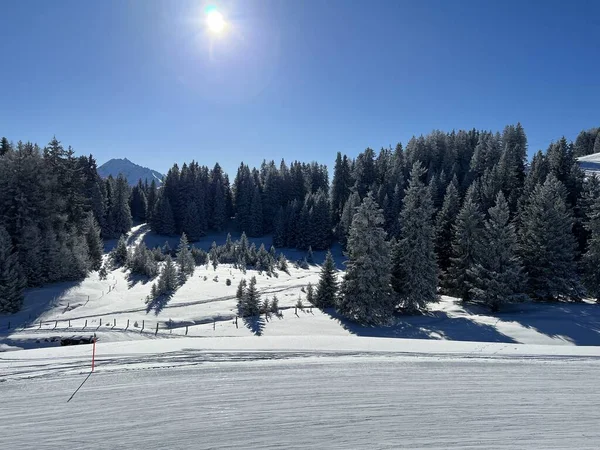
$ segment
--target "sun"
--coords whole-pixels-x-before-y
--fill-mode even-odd
[[[206,19],[206,23],[210,31],[214,33],[218,33],[222,32],[225,27],[225,22],[222,14],[216,10],[214,8],[208,12]]]

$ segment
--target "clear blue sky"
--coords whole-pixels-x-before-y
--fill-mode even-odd
[[[195,159],[211,167],[218,160],[232,176],[240,160],[257,165],[262,159],[315,160],[331,165],[338,150],[353,156],[368,146],[378,149],[436,129],[471,128],[501,130],[506,124],[522,122],[529,139],[531,153],[563,135],[573,140],[580,130],[600,125],[600,1],[352,1],[232,0],[228,1],[148,0],[1,0],[0,5],[0,135],[46,144],[54,134],[81,154],[94,153],[99,163],[120,156],[163,172],[173,164]],[[218,6],[229,26],[218,38],[206,32],[203,9],[210,4]]]

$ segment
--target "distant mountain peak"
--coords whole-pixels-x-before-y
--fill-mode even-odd
[[[120,173],[127,179],[129,185],[135,186],[141,178],[142,181],[147,180],[150,184],[154,179],[159,186],[161,186],[164,175],[154,170],[136,164],[126,158],[115,158],[110,160],[98,167],[98,172],[102,178],[106,178],[111,174],[115,179]]]

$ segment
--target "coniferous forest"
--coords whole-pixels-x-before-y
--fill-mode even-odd
[[[141,181],[131,189],[124,177],[101,179],[93,156],[77,156],[54,138],[45,147],[1,138],[0,147],[0,312],[15,312],[21,308],[25,288],[58,281],[79,280],[102,266],[103,240],[118,238],[130,230],[133,222],[147,222],[156,234],[185,236],[192,243],[207,233],[224,231],[234,227],[251,237],[272,236],[274,248],[289,247],[304,250],[325,250],[338,241],[346,251],[346,271],[339,281],[329,254],[314,296],[317,307],[335,307],[345,317],[366,324],[386,324],[396,312],[413,313],[421,311],[443,294],[485,305],[497,312],[507,303],[526,301],[578,301],[584,298],[600,299],[600,179],[584,175],[575,158],[600,151],[600,128],[582,131],[573,144],[562,138],[528,160],[526,131],[518,124],[497,132],[470,130],[431,133],[377,152],[369,148],[355,157],[337,153],[330,184],[327,166],[314,162],[265,161],[256,169],[240,163],[232,183],[218,163],[211,168],[192,162],[170,168],[161,187]],[[152,277],[159,275],[157,265],[144,262],[151,251],[143,248],[129,265]],[[215,259],[212,255],[194,248],[188,256],[186,243],[179,251],[181,266]],[[125,261],[128,252],[122,243],[120,247]]]

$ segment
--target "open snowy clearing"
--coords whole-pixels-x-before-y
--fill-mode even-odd
[[[9,352],[0,356],[0,370],[6,381],[0,384],[2,396],[0,448],[34,448],[39,449],[84,448],[88,449],[123,448],[426,448],[433,449],[456,448],[597,448],[600,394],[596,388],[596,375],[600,366],[600,348],[590,347],[541,346],[343,337],[255,337],[206,339],[186,338],[123,344],[119,343],[98,344],[98,367],[68,404],[67,400],[86,378],[85,363],[89,363],[90,346]]]

